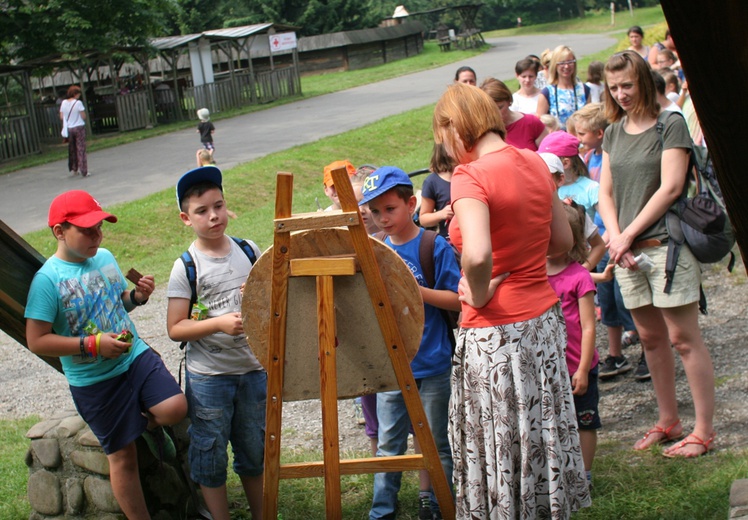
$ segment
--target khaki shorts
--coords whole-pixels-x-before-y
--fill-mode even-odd
[[[635,256],[643,253],[650,257],[654,266],[649,272],[633,271],[615,266],[615,276],[619,284],[626,309],[634,309],[649,305],[659,308],[671,308],[685,305],[699,301],[700,295],[701,273],[700,265],[686,245],[681,248],[670,293],[666,294],[664,290],[666,281],[665,276],[665,270],[668,245],[664,244],[660,246],[646,248],[632,251]]]

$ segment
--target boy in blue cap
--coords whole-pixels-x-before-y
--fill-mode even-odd
[[[200,485],[207,506],[214,520],[229,520],[229,509],[226,487],[228,459],[227,446],[230,441],[234,455],[233,469],[240,477],[253,518],[262,518],[262,485],[267,375],[250,349],[242,326],[241,309],[242,287],[260,251],[252,241],[238,241],[225,234],[229,216],[223,193],[221,171],[214,166],[203,166],[185,173],[178,181],[176,191],[181,221],[195,231],[196,239],[189,247],[188,253],[194,265],[194,284],[196,304],[203,311],[194,313],[190,306],[193,298],[192,287],[183,258],[175,260],[168,286],[167,328],[171,340],[186,342],[186,392],[191,422],[189,456],[191,478]]]
[[[447,433],[452,351],[449,326],[440,309],[460,310],[457,291],[460,271],[452,248],[443,237],[437,235],[434,247],[434,288],[427,287],[420,260],[419,249],[424,230],[416,225],[412,219],[417,205],[412,183],[405,172],[396,167],[386,166],[374,171],[367,177],[361,190],[363,197],[359,204],[367,204],[375,223],[386,234],[385,243],[394,249],[408,266],[418,282],[425,307],[425,320],[423,337],[418,352],[410,365],[448,482],[452,482],[452,455]],[[377,456],[402,455],[406,450],[410,420],[400,391],[377,393],[377,413],[379,421],[378,447]],[[394,518],[402,474],[394,472],[375,474],[373,502],[369,519]],[[432,510],[434,518],[441,518],[432,491],[421,489],[419,519]]]

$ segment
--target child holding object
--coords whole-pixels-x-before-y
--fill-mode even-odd
[[[233,469],[239,475],[253,518],[262,518],[262,486],[267,375],[250,349],[243,330],[241,315],[242,287],[260,251],[253,242],[236,240],[225,234],[228,218],[220,170],[212,165],[187,171],[179,180],[176,188],[180,219],[195,232],[196,238],[187,251],[193,264],[194,278],[190,281],[184,255],[174,263],[168,286],[167,329],[171,340],[186,342],[186,389],[191,423],[189,453],[190,477],[200,485],[207,507],[215,520],[229,520],[229,509],[226,486],[228,459],[227,447],[230,441],[234,457]]]
[[[34,354],[59,357],[78,412],[100,442],[108,461],[112,491],[123,512],[128,518],[143,519],[150,518],[140,482],[136,441],[142,434],[151,448],[171,460],[176,454],[173,443],[160,426],[176,424],[186,416],[187,404],[182,391],[159,357],[140,337],[128,313],[147,302],[155,287],[153,275],[139,277],[135,288],[127,291],[127,282],[113,256],[108,250],[101,248],[103,221],[115,223],[118,218],[103,211],[99,203],[86,191],[73,190],[61,194],[52,201],[49,211],[48,223],[57,242],[57,249],[36,274],[32,282],[25,311],[28,347]],[[131,340],[120,339],[125,331],[130,331]]]

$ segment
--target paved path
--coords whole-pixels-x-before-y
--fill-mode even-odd
[[[536,35],[531,36],[488,39],[492,46],[489,51],[465,61],[339,92],[312,98],[218,122],[216,135],[217,153],[222,168],[229,168],[265,155],[354,129],[387,117],[436,102],[460,65],[469,65],[477,71],[479,81],[488,76],[504,79],[513,78],[515,62],[530,53],[538,54],[544,49],[567,43],[580,58],[615,44],[613,37],[602,35]],[[91,176],[85,179],[70,176],[67,171],[67,161],[58,161],[0,177],[0,219],[20,234],[44,228],[49,204],[57,194],[70,189],[85,189],[93,194],[104,206],[137,199],[158,191],[173,187],[179,175],[194,165],[194,152],[200,145],[195,130],[184,130],[88,154]]]

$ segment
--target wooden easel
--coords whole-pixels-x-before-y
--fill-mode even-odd
[[[444,519],[453,519],[455,515],[453,499],[422,405],[389,297],[360,214],[346,170],[342,168],[331,172],[343,211],[292,215],[293,176],[288,173],[278,173],[274,226],[268,355],[266,365],[268,377],[263,506],[265,519],[277,518],[279,478],[323,477],[325,482],[326,515],[328,519],[342,519],[340,475],[427,469]],[[423,454],[344,460],[340,460],[337,405],[336,338],[333,280],[337,276],[351,276],[361,270],[396,378]],[[289,277],[303,276],[316,277],[320,388],[323,431],[323,461],[280,465],[281,430]],[[291,258],[291,232],[343,226],[347,228],[355,251],[354,255],[335,257]]]

